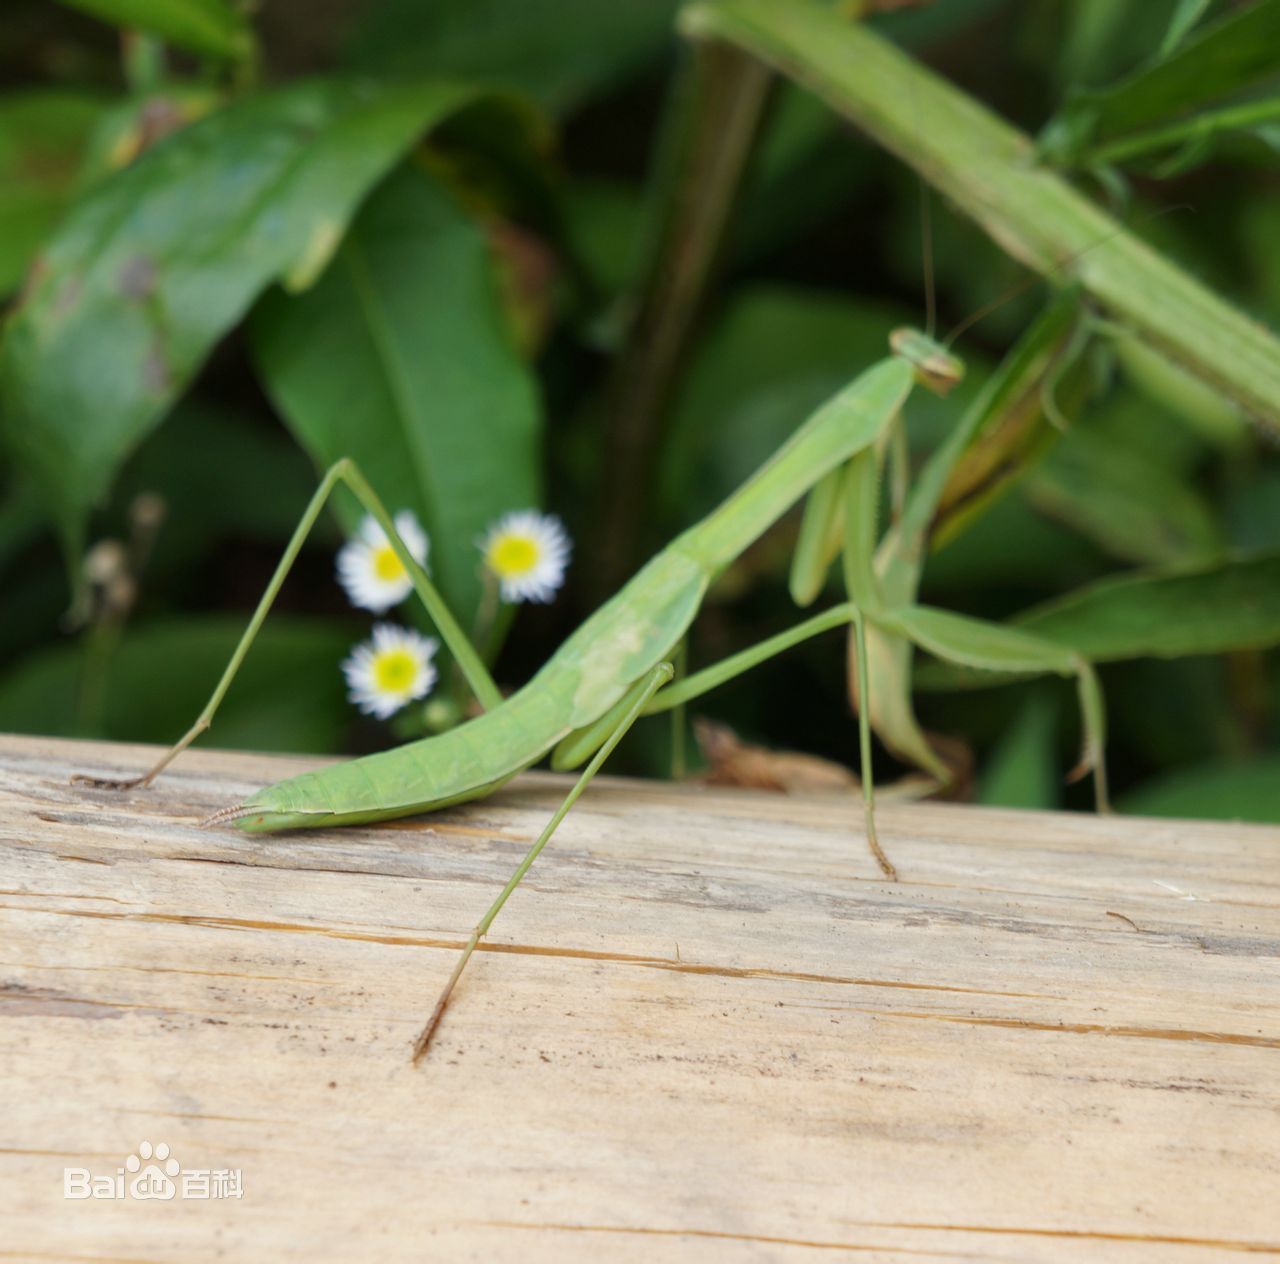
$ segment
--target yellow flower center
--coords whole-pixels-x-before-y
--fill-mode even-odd
[[[411,653],[404,649],[390,649],[377,655],[373,664],[373,676],[377,689],[381,692],[392,694],[402,693],[410,688],[415,681],[418,669],[417,661]]]
[[[373,571],[377,578],[384,582],[392,582],[403,578],[406,573],[405,568],[392,546],[388,543],[379,548],[373,556]]]
[[[499,538],[493,542],[488,551],[488,562],[493,571],[503,579],[525,574],[534,568],[538,561],[539,554],[536,542],[528,537],[507,535]]]

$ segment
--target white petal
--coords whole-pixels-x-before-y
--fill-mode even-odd
[[[571,542],[559,518],[533,510],[512,511],[501,518],[479,543],[486,560],[497,543],[504,538],[520,538],[534,545],[535,560],[528,569],[518,574],[494,572],[499,580],[502,598],[508,602],[531,601],[543,602],[550,601],[563,582],[571,550]]]
[[[361,523],[356,536],[346,542],[339,551],[337,559],[338,578],[352,604],[380,614],[402,601],[412,590],[412,582],[407,572],[388,580],[378,574],[376,563],[379,552],[389,547],[388,538],[371,514],[366,516]],[[395,517],[396,528],[411,555],[420,563],[425,563],[428,550],[428,540],[415,516],[409,510],[401,510]]]
[[[439,644],[432,638],[425,637],[414,630],[380,622],[374,627],[370,640],[357,645],[341,666],[348,685],[350,700],[366,713],[385,719],[409,702],[426,696],[434,685],[437,675],[433,659]],[[413,660],[416,670],[408,685],[401,689],[389,690],[379,685],[377,675],[378,658],[388,653],[406,653]]]

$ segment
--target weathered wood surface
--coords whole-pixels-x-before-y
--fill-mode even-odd
[[[409,1044],[469,929],[556,802],[563,780],[530,776],[486,802],[398,826],[270,839],[196,828],[197,819],[300,763],[246,755],[191,753],[151,792],[120,796],[68,786],[68,772],[142,769],[150,750],[0,738],[1,1015],[0,1257],[39,1260],[775,1260],[1210,1261],[1280,1251],[1280,830],[899,804],[883,811],[883,835],[903,878],[884,883],[862,846],[855,803],[603,780],[590,790],[503,914],[464,980],[427,1063],[411,1071]],[[242,1170],[241,1199],[63,1200],[64,1165],[112,1175],[142,1140],[168,1143],[185,1168]]]

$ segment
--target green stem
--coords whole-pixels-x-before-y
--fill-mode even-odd
[[[721,39],[746,50],[807,87],[922,174],[952,202],[977,221],[1008,254],[1057,282],[1077,278],[1094,300],[1160,350],[1242,408],[1255,422],[1280,438],[1280,343],[1262,324],[1255,323],[1124,228],[1055,173],[1036,163],[1034,142],[985,107],[866,28],[847,24],[828,8],[809,0],[696,0],[682,12],[681,27],[689,35]]]
[[[141,96],[157,91],[163,86],[166,72],[165,46],[160,39],[145,32],[130,29],[121,32],[122,58],[124,77],[131,93]]]
[[[1280,97],[1274,97],[1197,115],[1160,128],[1115,140],[1085,153],[1076,166],[1119,164],[1152,151],[1166,149],[1176,145],[1207,138],[1218,132],[1247,128],[1280,119]]]
[[[597,577],[601,595],[612,593],[634,568],[642,542],[644,515],[666,408],[693,325],[714,272],[773,77],[761,64],[729,47],[696,48],[676,88],[676,104],[659,189],[662,198],[643,292],[609,388],[600,536],[604,544]]]

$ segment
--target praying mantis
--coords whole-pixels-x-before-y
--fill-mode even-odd
[[[553,768],[584,770],[473,931],[412,1051],[415,1064],[424,1056],[458,980],[481,938],[583,791],[633,724],[642,717],[677,708],[811,637],[842,627],[850,631],[851,677],[856,689],[867,841],[887,878],[897,875],[877,840],[871,762],[872,724],[892,747],[945,779],[946,773],[911,716],[908,667],[912,644],[969,667],[1074,676],[1078,681],[1084,732],[1081,771],[1093,771],[1100,806],[1105,806],[1103,703],[1091,664],[1068,648],[1035,636],[916,603],[926,532],[952,462],[994,411],[1018,406],[1042,379],[1070,319],[1070,299],[1060,299],[1028,334],[928,466],[882,542],[878,542],[878,493],[884,461],[901,461],[902,407],[917,385],[943,394],[962,378],[963,364],[931,336],[905,328],[893,332],[889,356],[867,368],[814,412],[758,471],[706,518],[685,530],[574,632],[527,684],[505,699],[422,566],[414,559],[377,494],[350,460],[337,461],[320,483],[210,700],[188,732],[145,775],[126,781],[80,780],[115,789],[146,786],[208,726],[331,491],[344,484],[383,529],[482,709],[480,714],[441,734],[276,783],[207,819],[251,832],[322,828],[395,819],[483,797],[550,753]],[[713,580],[779,518],[807,498],[790,581],[798,605],[815,601],[838,554],[848,599],[712,666],[675,680],[674,660]]]

